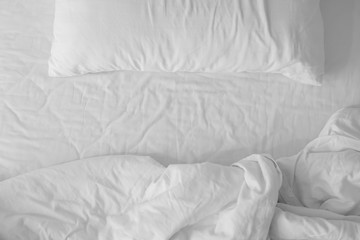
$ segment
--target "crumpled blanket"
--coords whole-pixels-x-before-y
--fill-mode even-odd
[[[360,239],[360,107],[350,107],[337,111],[328,121],[317,138],[312,141],[300,152],[295,156],[280,158],[277,162],[283,174],[283,180],[279,195],[279,202],[271,225],[270,234],[271,239],[276,240],[310,239],[323,240],[355,240]]]
[[[223,166],[209,163],[173,165],[165,167],[148,157],[136,156],[109,156],[76,161],[34,171],[0,182],[0,239],[12,240],[17,239],[62,239],[73,240],[77,239],[118,240],[163,240],[167,239],[180,240],[202,239],[207,240],[248,239],[259,240],[268,238],[268,232],[278,198],[278,193],[281,183],[281,173],[274,160],[264,155],[253,155],[230,166]]]

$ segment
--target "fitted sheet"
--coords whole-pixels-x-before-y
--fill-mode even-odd
[[[326,71],[322,87],[314,87],[285,81],[281,75],[249,74],[148,73],[134,72],[116,72],[96,74],[67,78],[51,78],[47,76],[47,61],[49,57],[54,9],[54,0],[0,0],[0,180],[28,171],[66,161],[111,154],[134,154],[151,156],[165,165],[172,163],[189,163],[206,161],[228,164],[252,153],[271,153],[275,158],[294,154],[317,135],[330,115],[339,108],[360,103],[360,30],[357,25],[360,20],[360,2],[355,0],[338,1],[334,0],[322,1],[321,8],[324,20]]]

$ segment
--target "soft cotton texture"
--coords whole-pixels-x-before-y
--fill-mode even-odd
[[[269,227],[274,213],[281,181],[281,173],[276,164],[270,157],[259,155],[253,155],[230,166],[222,166],[208,163],[198,164],[171,165],[166,168],[149,157],[133,156],[111,156],[80,160],[35,171],[0,182],[0,239],[39,240],[45,239],[90,240],[136,240],[144,239],[149,240],[210,240],[250,239],[263,240],[267,239]]]
[[[56,0],[54,27],[54,36],[49,67],[49,76],[70,76],[89,73],[118,70],[182,72],[261,72],[280,73],[293,80],[304,83],[316,85],[320,85],[320,77],[323,73],[324,57],[323,27],[318,0],[196,0],[91,0]]]
[[[309,239],[326,240],[352,240],[360,238],[360,162],[360,108],[355,107],[338,110],[329,120],[317,138],[311,142],[296,156],[282,158],[277,161],[283,174],[283,180],[279,195],[281,203],[277,206],[270,230],[270,237],[274,240]]]

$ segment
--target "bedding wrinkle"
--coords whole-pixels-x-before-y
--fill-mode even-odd
[[[275,40],[277,39],[276,28],[273,27],[273,23],[269,20],[271,19],[270,15],[273,14],[277,14],[272,12],[272,10],[268,1],[264,1],[263,4],[264,11],[263,14],[262,26],[265,26],[261,29],[263,29],[263,31],[267,33],[267,45],[271,45],[272,46],[268,48],[269,51],[270,59],[279,58],[283,55],[283,52],[287,52],[285,50],[281,51],[281,46],[279,46],[279,41]],[[270,68],[275,68],[275,66],[271,65]]]
[[[163,98],[162,100],[157,99],[157,95],[151,92],[151,90],[147,90],[149,91],[145,92],[144,99],[147,102],[149,102],[151,98],[160,104],[155,104],[158,106],[154,114],[150,117],[149,117],[144,114],[148,111],[146,111],[140,115],[142,115],[142,122],[141,126],[140,133],[137,139],[134,139],[134,146],[129,149],[129,151],[132,151],[137,145],[142,143],[146,138],[147,135],[154,125],[158,124],[161,119],[162,119],[167,115],[163,113],[167,112],[167,111],[169,104],[169,102],[167,98]]]
[[[217,17],[219,9],[221,6],[219,2],[215,5],[212,11],[211,18],[211,24],[210,22],[209,27],[211,30],[209,32],[209,37],[213,38],[214,34],[218,29],[218,27],[219,23],[223,21],[223,20],[221,17],[218,21],[218,17]]]

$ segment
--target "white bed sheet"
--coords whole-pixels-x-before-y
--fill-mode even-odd
[[[325,0],[321,4],[325,27],[326,73],[322,87],[315,87],[282,81],[280,75],[242,74],[205,74],[118,72],[96,74],[70,78],[51,78],[47,76],[47,60],[49,56],[54,8],[54,2],[50,0],[0,0],[0,179],[4,179],[22,172],[70,160],[112,154],[130,154],[149,155],[164,164],[183,162],[196,162],[209,161],[227,164],[234,162],[251,153],[267,152],[276,157],[294,154],[317,135],[330,115],[339,108],[350,105],[360,104],[360,29],[357,25],[360,21],[360,2],[356,0]]]

